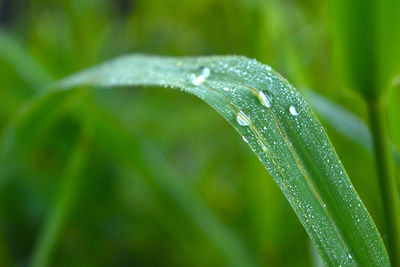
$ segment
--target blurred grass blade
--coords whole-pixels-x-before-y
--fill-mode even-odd
[[[254,255],[244,246],[243,242],[234,232],[215,217],[200,200],[195,197],[196,193],[189,186],[184,183],[185,179],[179,177],[179,175],[171,168],[166,160],[161,153],[150,144],[143,142],[141,150],[144,161],[147,163],[146,166],[154,166],[151,164],[157,163],[157,168],[150,167],[147,170],[160,188],[176,202],[184,212],[188,214],[197,225],[205,232],[206,236],[216,244],[227,257],[230,261],[230,266],[259,266],[256,262]]]
[[[325,266],[314,244],[310,241],[310,248],[311,258],[312,266],[315,267],[323,267]]]
[[[7,182],[9,175],[14,168],[19,168],[17,163],[26,151],[30,150],[34,144],[40,141],[48,130],[62,117],[64,113],[82,99],[85,92],[80,90],[66,92],[54,91],[38,95],[25,103],[10,120],[1,134],[0,141],[0,170],[0,186]]]
[[[62,178],[63,180],[59,192],[56,197],[53,207],[45,220],[42,230],[38,237],[38,239],[33,251],[30,266],[35,267],[41,267],[50,266],[51,258],[53,252],[57,241],[68,219],[70,213],[75,201],[77,192],[82,181],[82,175],[88,155],[89,145],[92,130],[91,115],[88,111],[82,127],[82,132],[76,143],[75,147],[72,151],[64,173]]]
[[[367,102],[367,106],[370,122],[370,127],[373,139],[376,165],[383,206],[386,229],[384,234],[387,247],[393,266],[400,266],[400,209],[398,188],[394,160],[392,155],[386,109],[387,97],[389,90],[392,86],[391,81],[394,75],[398,73],[400,65],[400,52],[398,48],[400,44],[400,19],[400,0],[384,0],[380,1],[366,0],[356,0],[352,1],[342,0],[332,0],[332,23],[334,47],[336,51],[334,58],[338,60],[336,67],[343,76],[345,81],[351,88],[360,92]]]
[[[306,95],[313,107],[321,118],[334,128],[335,130],[365,149],[373,155],[373,142],[371,134],[366,124],[352,113],[343,107],[316,93],[309,90],[306,91]],[[400,169],[400,154],[394,146],[392,146],[392,150],[395,160],[397,168]]]
[[[376,82],[375,63],[375,55],[373,25],[374,21],[373,17],[374,9],[372,0],[361,1],[359,0],[352,1],[342,0],[331,0],[332,6],[332,17],[333,40],[335,52],[336,68],[343,79],[350,87],[358,91],[369,98],[377,94],[375,86]]]
[[[0,27],[0,58],[4,60],[12,66],[17,74],[28,84],[33,88],[39,88],[47,84],[52,81],[52,77],[31,57],[26,50],[2,29]]]
[[[310,102],[313,107],[323,120],[327,122],[336,130],[370,152],[373,153],[373,143],[371,134],[366,124],[358,118],[353,114],[348,111],[344,108],[328,99],[316,93],[311,91],[307,91],[306,95]]]
[[[331,0],[332,6],[332,19],[333,39],[335,51],[336,66],[339,72],[343,77],[346,83],[353,89],[357,90],[368,99],[370,99],[381,96],[390,86],[390,81],[393,76],[398,73],[400,62],[400,51],[398,48],[400,44],[400,31],[398,30],[400,26],[400,2],[396,0],[384,0],[380,1],[366,0],[356,0],[352,1],[342,0]]]
[[[150,175],[159,188],[190,216],[193,220],[205,233],[226,255],[231,266],[257,266],[253,256],[234,232],[216,218],[201,202],[187,185],[182,184],[177,175],[168,165],[165,159],[151,147],[151,159],[145,157],[148,145],[142,150],[134,137],[118,122],[98,108],[90,105],[85,111],[90,112],[95,109],[97,118],[92,118],[97,133],[95,137],[98,144],[108,145],[112,155],[117,155],[120,160],[130,165],[133,160],[142,170]],[[4,168],[10,164],[9,157],[21,148],[27,150],[42,137],[41,133],[53,125],[56,118],[78,100],[82,100],[86,94],[84,90],[77,90],[68,92],[52,91],[37,99],[33,99],[25,105],[8,125],[8,131],[3,137],[1,148],[0,166],[4,175]],[[64,181],[60,189],[59,196],[43,227],[33,253],[31,266],[48,266],[51,259],[51,255],[60,233],[73,203],[74,194],[78,187],[82,169],[87,159],[87,143],[84,141],[87,137],[89,130],[87,125],[82,131],[81,137],[72,153],[63,176]],[[16,141],[7,137],[18,137],[30,128],[30,138],[22,143],[19,137]],[[7,182],[7,175],[1,176],[1,183]],[[161,173],[151,168],[155,165],[162,169]],[[43,110],[53,110],[44,116]],[[124,150],[129,143],[129,151]],[[119,141],[110,143],[111,139]],[[116,133],[119,138],[114,138]],[[136,149],[138,153],[132,153]],[[39,117],[43,120],[38,122]]]
[[[389,260],[378,231],[364,206],[355,191],[325,132],[305,99],[283,78],[269,67],[244,57],[227,56],[180,58],[134,55],[122,57],[76,74],[59,82],[58,86],[65,89],[76,86],[93,85],[105,87],[152,85],[180,88],[201,98],[220,113],[242,136],[271,174],[288,200],[316,246],[324,262],[329,266],[352,265],[389,266]]]
[[[218,219],[197,196],[197,194],[184,179],[174,170],[163,156],[151,143],[136,139],[122,124],[100,109],[95,112],[98,119],[94,121],[96,126],[95,130],[98,134],[94,137],[97,144],[102,144],[110,155],[116,156],[120,161],[130,166],[133,166],[151,179],[151,183],[156,185],[161,192],[174,201],[174,203],[188,215],[192,220],[205,234],[224,254],[230,266],[258,266],[254,256],[235,232]],[[110,144],[109,140],[116,140]]]

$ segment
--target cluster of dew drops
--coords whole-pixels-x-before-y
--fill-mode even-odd
[[[206,67],[202,67],[199,75],[191,74],[190,78],[192,85],[199,86],[204,83],[211,74],[210,68]],[[273,97],[272,93],[266,90],[262,90],[257,92],[257,96],[262,105],[268,108],[272,108],[272,103]],[[251,123],[249,116],[246,111],[239,110],[236,115],[236,119],[239,125],[245,127],[249,126]],[[295,105],[291,105],[288,109],[289,114],[293,116],[298,116],[299,112]],[[223,90],[227,91],[231,90],[227,87],[224,87]],[[248,143],[247,139],[243,136],[243,140]]]
[[[211,74],[211,70],[207,67],[202,67],[199,75],[191,74],[190,78],[191,82],[194,86],[199,86],[205,82],[209,78]],[[271,108],[273,103],[273,94],[266,90],[257,91],[257,97],[261,104],[267,108]],[[243,127],[248,127],[252,123],[250,118],[247,112],[239,109],[236,115],[236,119],[238,124]],[[298,116],[300,113],[295,105],[290,105],[288,109],[288,113],[292,116]],[[231,90],[227,86],[222,89],[227,92]],[[247,143],[249,143],[245,136],[242,136],[243,140]],[[352,261],[352,257],[350,253],[347,258]],[[326,208],[326,204],[323,204],[323,207]]]

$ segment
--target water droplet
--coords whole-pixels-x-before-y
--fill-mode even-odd
[[[289,111],[291,115],[295,116],[299,115],[299,113],[297,109],[294,105],[292,105],[289,107]]]
[[[352,259],[352,257],[349,253],[349,259]]]
[[[202,77],[207,78],[210,74],[210,69],[206,67],[202,68],[201,72],[201,76],[204,76]]]
[[[270,108],[272,105],[272,100],[273,96],[269,91],[263,90],[258,92],[258,97],[261,102],[265,107]]]
[[[231,90],[227,87],[224,87],[223,89],[224,91],[228,91]]]
[[[202,84],[210,74],[211,73],[209,68],[205,67],[203,69],[202,67],[201,74],[198,76],[197,76],[193,74],[191,76],[191,80],[193,85],[198,86]]]
[[[201,84],[205,81],[205,78],[204,77],[200,75],[201,76],[194,76],[193,74],[192,80],[192,84],[196,86],[197,86]]]
[[[248,115],[244,112],[240,110],[237,115],[237,123],[238,121],[239,125],[243,126],[247,126],[252,123],[251,122]]]
[[[248,141],[245,136],[242,136],[242,138],[244,141],[244,142],[248,143]]]

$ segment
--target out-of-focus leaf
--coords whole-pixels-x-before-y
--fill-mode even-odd
[[[227,260],[231,266],[257,266],[257,262],[252,254],[235,232],[219,220],[202,202],[196,195],[196,193],[174,169],[170,165],[157,149],[151,143],[141,140],[141,142],[136,138],[122,125],[117,121],[101,110],[97,109],[96,113],[99,117],[95,121],[95,131],[99,133],[94,136],[96,143],[101,144],[112,155],[118,158],[119,161],[131,165],[133,160],[135,165],[142,172],[148,176],[151,180],[166,196],[174,201],[193,221],[205,234],[225,255]],[[115,139],[116,135],[118,139],[111,143],[109,142],[110,138]]]
[[[33,88],[39,88],[44,85],[48,84],[52,79],[50,75],[31,57],[23,47],[9,36],[5,31],[0,28],[0,58],[4,60],[11,65],[19,76],[28,84]]]
[[[72,151],[68,161],[67,166],[62,178],[63,182],[54,202],[54,206],[50,211],[44,222],[33,251],[30,266],[35,267],[42,267],[49,266],[50,264],[53,251],[71,212],[72,207],[75,203],[76,195],[79,190],[79,186],[82,182],[83,175],[82,174],[88,155],[89,145],[92,133],[92,120],[91,115],[88,111],[87,116],[82,127],[82,132],[76,143],[75,147]]]
[[[305,92],[311,104],[321,118],[329,124],[337,131],[368,151],[373,155],[373,143],[371,134],[367,126],[363,121],[347,110],[343,107],[320,95],[309,90]],[[392,147],[393,155],[395,159],[397,167],[400,168],[400,154],[393,145]]]
[[[337,69],[351,88],[357,90],[368,99],[377,98],[390,87],[390,79],[398,72],[400,64],[399,58],[400,32],[398,31],[400,24],[400,2],[396,0],[385,0],[381,1],[367,0],[357,0],[353,1],[341,0],[331,0],[332,6],[332,22],[334,47],[336,51],[335,59],[337,59]]]
[[[18,167],[15,163],[22,157],[24,151],[28,151],[48,129],[52,127],[59,117],[63,115],[65,111],[82,98],[82,91],[71,91],[67,92],[53,91],[53,92],[41,94],[26,102],[10,120],[1,134],[0,141],[0,167],[2,171],[0,173],[0,185],[6,181],[10,172],[13,168]]]

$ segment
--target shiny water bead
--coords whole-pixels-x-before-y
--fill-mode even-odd
[[[243,126],[247,126],[252,123],[251,122],[249,116],[247,114],[240,110],[237,114],[237,123],[238,121],[239,125]]]
[[[205,78],[209,77],[209,76],[211,72],[209,68],[208,67],[204,67],[203,69],[202,67],[201,76],[203,76]]]
[[[299,113],[296,107],[297,106],[292,105],[289,107],[289,111],[291,115],[295,116],[299,115]]]
[[[193,85],[198,86],[205,82],[206,78],[208,78],[209,77],[211,72],[209,68],[205,67],[203,69],[202,67],[201,74],[198,76],[197,76],[193,74],[191,76],[191,80]]]
[[[196,86],[201,85],[205,80],[206,79],[202,76],[201,75],[197,76],[193,75],[192,78],[192,84]]]
[[[269,91],[263,90],[258,92],[258,97],[260,101],[265,107],[270,108],[272,106],[272,102],[273,96]]]

